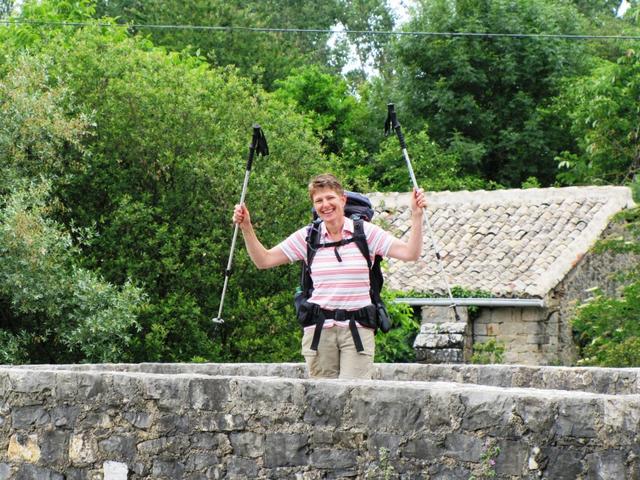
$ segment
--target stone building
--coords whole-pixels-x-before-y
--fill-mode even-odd
[[[425,229],[423,256],[413,264],[390,260],[385,276],[387,287],[407,293],[400,301],[422,308],[422,326],[414,345],[418,360],[427,363],[469,362],[473,343],[495,339],[505,346],[504,362],[509,363],[548,365],[571,364],[576,360],[576,350],[572,340],[570,320],[576,301],[588,298],[594,286],[610,292],[617,286],[612,274],[622,270],[635,260],[625,255],[594,254],[589,251],[597,240],[616,226],[610,222],[614,214],[635,204],[627,187],[572,187],[566,188],[433,193],[428,195],[429,225],[445,271],[440,272],[429,228]],[[377,211],[377,222],[400,237],[408,234],[410,222],[409,195],[395,193],[373,193],[370,197]],[[453,298],[460,321],[455,321],[448,295],[444,275],[450,286],[483,293],[473,298]],[[468,314],[468,307],[475,307],[472,319]]]

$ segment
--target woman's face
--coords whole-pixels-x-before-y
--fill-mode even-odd
[[[312,203],[319,217],[326,223],[341,221],[344,215],[344,207],[346,203],[346,195],[341,195],[335,191],[329,188],[315,190],[312,196]]]

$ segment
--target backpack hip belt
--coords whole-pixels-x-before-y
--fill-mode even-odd
[[[303,327],[315,325],[314,335],[310,346],[311,350],[317,351],[321,334],[325,319],[332,319],[338,321],[349,321],[349,328],[353,338],[355,347],[358,352],[364,351],[364,347],[361,340],[356,322],[363,327],[377,329],[377,316],[376,307],[372,304],[353,311],[349,311],[340,309],[336,310],[329,310],[320,308],[317,304],[313,304],[308,302],[304,302],[310,314],[305,316]]]

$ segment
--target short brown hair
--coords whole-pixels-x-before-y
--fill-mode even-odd
[[[337,178],[332,174],[328,173],[324,173],[316,176],[312,178],[308,186],[308,190],[311,200],[313,200],[313,196],[317,190],[324,189],[330,189],[336,192],[341,196],[344,194],[344,190],[341,184]]]

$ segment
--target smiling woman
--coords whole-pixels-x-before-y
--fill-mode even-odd
[[[411,200],[412,224],[408,242],[401,241],[379,227],[368,222],[345,217],[346,196],[340,181],[330,173],[313,177],[308,187],[310,199],[319,219],[311,226],[302,227],[271,249],[266,249],[258,239],[251,223],[249,211],[244,204],[236,205],[233,220],[241,229],[249,255],[258,269],[269,268],[291,262],[302,261],[309,265],[309,248],[313,249],[313,269],[309,267],[312,284],[310,297],[302,301],[298,316],[303,328],[302,353],[305,358],[310,376],[314,378],[370,378],[375,350],[374,336],[379,314],[373,302],[369,268],[375,256],[396,258],[403,260],[415,260],[420,256],[422,244],[422,219],[426,201],[422,190],[415,190]],[[370,258],[365,258],[356,241],[364,236]],[[318,232],[317,241],[311,245],[311,228]]]

